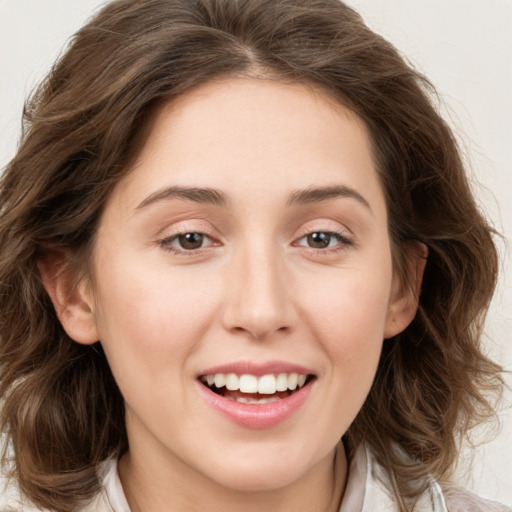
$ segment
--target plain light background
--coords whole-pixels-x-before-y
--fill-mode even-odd
[[[469,163],[474,186],[481,203],[504,238],[500,244],[502,272],[499,288],[488,318],[486,337],[488,352],[511,372],[512,368],[512,90],[512,0],[348,0],[362,14],[369,26],[389,39],[409,60],[413,65],[428,76],[438,89],[444,102],[442,112],[454,128]],[[0,169],[14,156],[19,137],[22,107],[26,96],[50,68],[69,38],[104,1],[97,0],[0,0]],[[512,397],[509,391],[505,397],[501,431],[492,442],[467,452],[474,457],[471,472],[460,470],[460,481],[482,495],[512,506]],[[512,386],[512,380],[508,374],[507,383]]]

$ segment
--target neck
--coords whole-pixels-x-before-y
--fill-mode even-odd
[[[124,454],[119,464],[119,473],[123,487],[131,512],[189,512],[206,509],[210,512],[259,512],[263,509],[267,512],[295,512],[299,510],[307,510],[313,512],[338,512],[346,481],[347,465],[345,452],[341,443],[331,452],[297,480],[284,487],[270,490],[249,491],[227,488],[197,473],[191,468],[182,463],[162,466],[162,464],[149,461],[147,457],[138,457],[136,452]]]

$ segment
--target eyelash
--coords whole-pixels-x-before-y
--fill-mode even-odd
[[[316,230],[314,231],[309,231],[305,233],[295,241],[292,245],[296,247],[303,247],[320,255],[325,255],[334,254],[345,250],[349,247],[354,245],[354,241],[344,233],[339,231],[326,231]],[[191,231],[183,231],[164,238],[157,242],[160,247],[169,252],[179,256],[192,256],[204,251],[211,247],[221,245],[214,241],[208,234],[203,232],[190,230]],[[210,243],[206,246],[202,246],[196,249],[178,249],[170,245],[180,238],[188,235],[199,235],[203,237],[203,240],[209,240]],[[300,241],[314,235],[321,235],[330,236],[329,243],[333,237],[338,243],[333,247],[319,248],[310,247],[300,244]]]
[[[168,252],[181,256],[192,256],[197,254],[201,251],[212,246],[219,245],[218,243],[215,243],[209,235],[203,232],[190,230],[192,231],[183,231],[164,238],[158,241],[158,245]],[[171,244],[180,238],[187,235],[199,235],[211,242],[205,247],[201,247],[197,249],[185,249],[181,250],[174,247]]]
[[[354,245],[354,241],[341,231],[332,231],[312,230],[314,231],[309,231],[302,235],[293,245],[301,247],[305,247],[319,255],[327,255],[341,252]],[[299,242],[307,237],[320,234],[328,236],[335,239],[337,243],[334,247],[318,248],[311,247],[300,245]]]

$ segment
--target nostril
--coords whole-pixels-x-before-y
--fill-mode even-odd
[[[253,265],[247,262],[242,272],[242,278],[233,285],[232,293],[223,313],[223,324],[225,328],[233,333],[250,335],[252,339],[263,340],[278,332],[282,334],[288,332],[297,315],[294,312],[293,303],[288,295],[290,289],[279,281],[283,278],[276,274],[273,262],[265,261],[266,270],[261,269],[261,260]]]

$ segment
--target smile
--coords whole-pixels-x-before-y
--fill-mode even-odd
[[[213,409],[236,424],[245,428],[256,429],[263,429],[275,427],[293,416],[307,399],[317,378],[314,374],[307,369],[298,366],[278,363],[261,366],[244,363],[208,369],[197,377],[197,381],[199,392]]]
[[[206,375],[200,377],[200,381],[215,393],[227,399],[241,403],[256,405],[275,402],[290,396],[294,391],[303,387],[308,380],[308,375],[295,373],[290,373],[268,374],[261,376],[249,374],[238,375],[235,373],[217,373]]]
[[[271,374],[259,376],[248,374],[238,375],[235,373],[218,373],[202,376],[200,380],[216,393],[228,398],[232,395],[229,391],[238,391],[242,394],[249,394],[272,395],[281,392],[293,391],[304,386],[308,376],[295,373],[281,373],[277,375]]]

